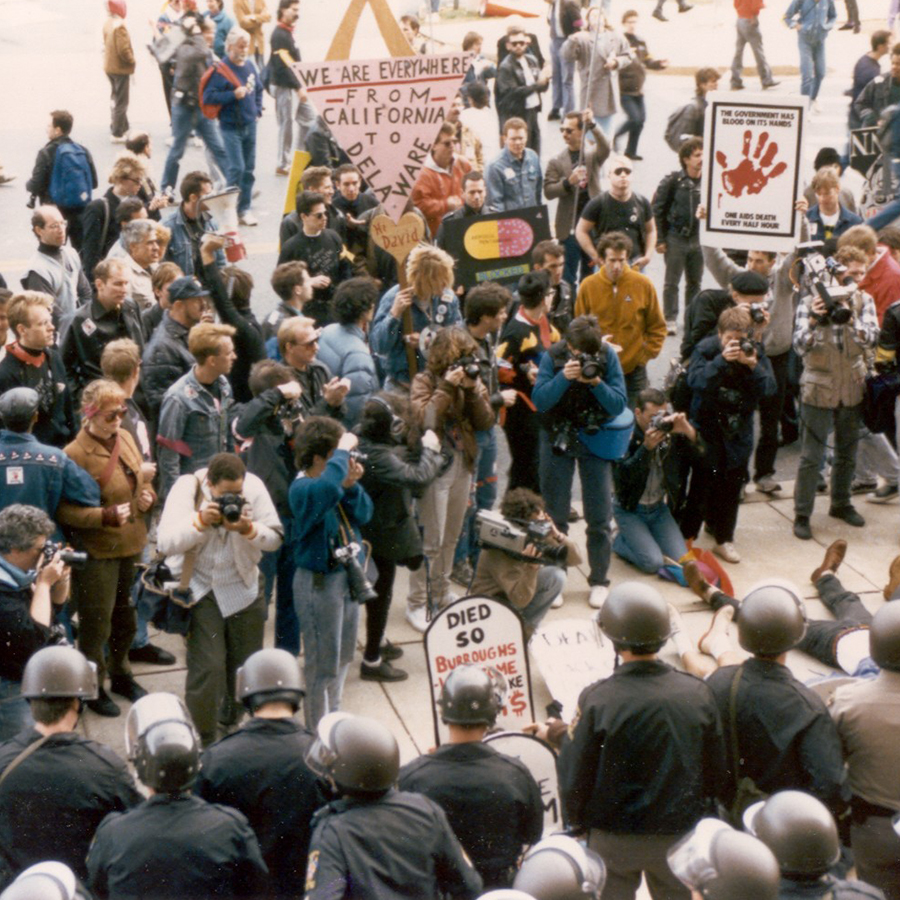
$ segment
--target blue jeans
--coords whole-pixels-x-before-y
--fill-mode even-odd
[[[564,250],[564,280],[572,286],[573,290],[577,292],[581,279],[590,274],[589,267],[589,261],[578,243],[574,231],[562,243]]]
[[[479,550],[476,539],[475,516],[479,510],[492,509],[497,497],[497,442],[495,428],[477,432],[478,454],[476,462],[476,477],[473,487],[474,503],[471,498],[461,534],[455,551],[454,565],[468,559],[475,565]]]
[[[264,578],[264,592],[268,608],[274,586],[276,592],[276,602],[274,646],[298,656],[300,652],[300,627],[294,603],[293,586],[294,570],[294,547],[289,538],[291,520],[283,521],[285,532],[285,539],[278,551],[263,553],[259,566]]]
[[[824,37],[808,37],[798,32],[798,43],[800,58],[801,88],[801,94],[813,100],[817,98],[821,84],[826,74],[825,43]]]
[[[0,742],[11,739],[22,731],[34,726],[34,721],[31,715],[28,701],[20,696],[21,682],[5,678],[0,675]]]
[[[242,214],[250,209],[255,178],[256,132],[256,123],[234,129],[222,127],[221,131],[225,153],[229,162],[229,166],[225,173],[228,183],[239,188],[238,213]]]
[[[552,85],[553,97],[552,108],[562,113],[571,112],[574,108],[574,62],[565,60],[562,56],[561,49],[565,41],[564,37],[551,38],[551,46],[550,50],[552,67]]]
[[[622,110],[626,117],[625,121],[620,124],[615,134],[615,139],[624,134],[628,134],[628,138],[624,153],[631,157],[637,156],[638,144],[646,119],[645,101],[643,95],[630,95],[622,94],[620,98]]]
[[[548,433],[542,428],[540,435],[540,476],[541,492],[548,512],[557,528],[564,533],[568,532],[568,521],[575,468],[577,462],[581,484],[585,519],[587,526],[587,549],[590,572],[588,582],[592,586],[609,584],[607,576],[611,552],[610,522],[612,509],[611,488],[611,463],[592,455],[580,442],[573,454],[556,455],[552,452]]]
[[[162,187],[176,187],[180,161],[184,153],[187,141],[192,129],[200,136],[222,172],[228,177],[229,167],[229,160],[225,152],[217,121],[205,117],[197,106],[189,107],[176,100],[172,106],[172,127],[173,143],[167,156],[162,179]]]
[[[678,560],[686,554],[687,548],[679,527],[665,502],[660,502],[652,505],[638,505],[634,511],[627,511],[618,506],[614,506],[614,514],[619,530],[612,547],[615,553],[647,574],[655,574],[664,564],[663,556]]]
[[[306,685],[305,716],[307,727],[314,732],[320,719],[327,714],[339,710],[343,687],[355,650],[359,616],[359,604],[350,598],[346,574],[343,568],[324,575],[297,567],[293,583],[296,612],[301,624],[305,650],[304,671]]]
[[[555,566],[542,566],[539,572],[534,597],[524,608],[516,610],[531,631],[536,630],[555,599],[563,591],[566,581],[566,570]]]

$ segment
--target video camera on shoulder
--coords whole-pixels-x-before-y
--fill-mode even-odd
[[[88,553],[66,549],[63,544],[47,540],[42,551],[45,564],[50,563],[57,552],[59,552],[61,561],[66,565],[73,566],[80,566],[86,564],[88,557]]]
[[[568,552],[565,546],[551,543],[548,539],[552,531],[551,522],[544,520],[531,520],[524,522],[505,519],[499,512],[491,510],[481,510],[476,515],[476,535],[479,545],[485,548],[499,550],[516,559],[531,564],[565,567]],[[533,546],[538,552],[536,556],[526,555],[524,551]]]
[[[847,268],[832,257],[825,257],[821,250],[826,245],[820,241],[809,241],[798,245],[797,254],[801,272],[800,288],[805,293],[811,294],[816,293],[821,299],[825,307],[825,313],[820,315],[812,313],[812,317],[818,324],[825,325],[829,324],[842,325],[848,324],[853,317],[851,299],[856,290],[856,283],[847,277]]]

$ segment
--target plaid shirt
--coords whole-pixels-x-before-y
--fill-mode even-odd
[[[873,298],[868,293],[858,290],[853,296],[855,316],[849,325],[838,325],[822,326],[810,318],[810,305],[813,301],[813,295],[806,295],[799,305],[796,316],[793,341],[793,347],[800,356],[804,356],[818,343],[822,343],[826,337],[826,328],[830,328],[832,340],[838,348],[843,349],[845,334],[849,336],[862,348],[870,349],[876,346],[880,330]]]

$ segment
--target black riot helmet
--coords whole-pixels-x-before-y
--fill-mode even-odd
[[[198,739],[189,715],[180,698],[170,693],[158,692],[149,694],[137,700],[131,708],[126,719],[125,740],[127,756],[132,763],[141,782],[159,793],[176,793],[191,788],[199,770],[199,752]]]
[[[238,670],[236,676],[236,695],[252,714],[265,703],[282,702],[290,704],[295,713],[298,710],[305,693],[302,671],[297,658],[287,651],[275,648],[266,648],[253,653]]]
[[[0,396],[0,419],[4,428],[17,433],[26,433],[38,411],[40,400],[38,392],[32,388],[23,386],[9,389]]]
[[[671,635],[671,628],[669,608],[659,592],[651,586],[631,581],[614,586],[596,617],[597,623],[602,631],[613,643],[615,647],[645,653],[656,653]]]
[[[489,727],[493,726],[504,703],[504,689],[505,679],[501,682],[495,680],[487,670],[477,665],[469,665],[456,667],[444,682],[438,704],[443,722],[467,726],[483,724]]]
[[[82,895],[78,889],[78,882],[76,876],[66,864],[56,861],[45,861],[31,866],[20,873],[12,883],[0,895],[0,900],[74,900]]]
[[[373,719],[341,712],[325,715],[318,724],[316,739],[308,749],[305,757],[307,764],[316,774],[329,779],[344,793],[352,795],[375,796],[383,794],[395,783],[399,772],[399,749],[393,734],[381,723]]]
[[[583,846],[576,839],[563,835],[553,835],[539,842],[529,849],[514,880],[513,887],[538,900],[599,900],[606,880],[605,865],[599,855]]]
[[[873,659],[881,668],[900,672],[900,602],[889,602],[876,612],[871,623],[869,636],[870,644],[870,653]]]
[[[30,657],[24,669],[21,685],[21,696],[27,700],[77,698],[81,700],[92,700],[98,697],[98,684],[96,668],[82,653],[73,647],[63,646],[51,646],[40,649]]]
[[[745,827],[773,851],[783,875],[817,878],[826,873],[840,859],[840,845],[837,828],[833,816],[822,802],[808,793],[792,790],[776,792],[764,802],[755,804],[746,811],[744,817]]]
[[[759,900],[777,900],[779,892],[780,870],[774,854],[763,842],[748,834],[737,831],[718,819],[707,818],[701,820],[695,828],[670,848],[667,859],[671,871],[686,886],[708,900],[744,900],[749,897]]]
[[[775,657],[795,647],[804,636],[807,626],[806,610],[798,589],[789,582],[775,579],[768,580],[752,588],[742,601],[736,617],[740,646],[749,652],[763,657]]]

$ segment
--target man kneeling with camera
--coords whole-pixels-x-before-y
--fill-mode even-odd
[[[266,612],[264,595],[259,590],[259,561],[263,552],[276,551],[282,542],[282,526],[276,509],[261,479],[247,471],[241,459],[231,452],[214,455],[207,468],[178,478],[169,492],[158,528],[158,547],[175,577],[190,570],[191,620],[187,641],[187,672],[185,702],[205,748],[216,740],[220,707],[224,724],[232,724],[232,710],[237,708],[234,695],[236,671],[251,654],[262,648]]]
[[[566,582],[566,567],[581,564],[581,556],[574,542],[556,528],[546,511],[541,497],[526,487],[508,490],[502,502],[499,515],[487,510],[478,512],[476,519],[478,540],[482,547],[470,593],[502,600],[515,609],[525,622],[526,640],[535,631],[555,599],[561,594]]]
[[[359,482],[364,473],[365,456],[356,450],[358,438],[330,417],[312,416],[303,423],[295,438],[295,461],[299,472],[288,493],[294,524],[295,553],[294,600],[303,638],[306,691],[305,715],[307,727],[314,732],[321,718],[339,710],[344,682],[355,651],[360,605],[377,597],[366,578],[361,564],[362,544],[359,529],[372,518],[373,502]]]

